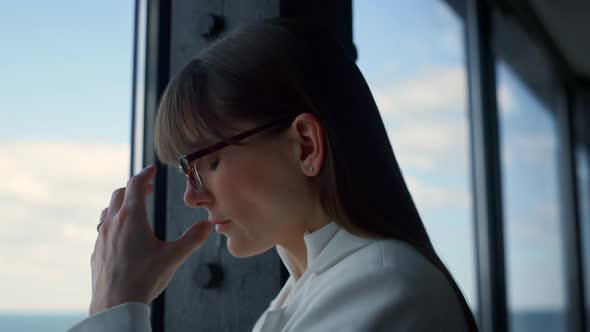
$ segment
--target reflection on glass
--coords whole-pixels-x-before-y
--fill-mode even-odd
[[[90,279],[90,258],[96,237],[96,224],[101,210],[107,206],[113,189],[125,185],[129,170],[130,102],[133,18],[133,1],[108,0],[97,2],[70,1],[36,2],[33,6],[27,1],[0,1],[0,38],[3,44],[0,56],[0,175],[0,224],[0,331],[64,331],[87,314],[91,294]]]
[[[590,155],[589,146],[590,142],[586,142],[584,147],[580,146],[576,151],[576,165],[577,171],[578,193],[579,219],[581,227],[581,235],[583,255],[582,254],[583,259],[582,263],[584,268],[585,292],[586,308],[590,308],[590,291],[589,287],[590,283],[590,203]],[[590,326],[588,326],[588,331],[590,331]]]
[[[578,97],[578,102],[575,109],[575,147],[576,177],[578,193],[578,206],[581,237],[582,255],[583,259],[582,261],[585,284],[585,298],[588,315],[590,317],[590,134],[588,131],[588,123],[590,123],[590,94],[584,97],[580,94]],[[587,324],[587,331],[590,331],[590,325]]]
[[[558,174],[557,127],[554,115],[548,107],[538,99],[512,71],[505,63],[501,62],[497,65],[498,101],[500,116],[501,165],[503,194],[505,242],[509,319],[510,330],[514,332],[546,332],[565,331],[565,292],[562,241],[562,231],[560,225],[560,207]]]
[[[474,244],[471,201],[467,110],[466,73],[464,51],[464,26],[462,20],[443,1],[435,0],[380,1],[353,1],[353,16],[354,41],[358,50],[358,65],[366,78],[378,105],[395,153],[407,183],[436,249],[454,276],[473,309],[477,303]]]

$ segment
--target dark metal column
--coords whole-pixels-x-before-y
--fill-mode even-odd
[[[249,331],[260,315],[266,308],[282,286],[281,273],[281,263],[276,252],[272,250],[252,258],[240,259],[233,257],[227,250],[225,237],[212,231],[206,243],[192,255],[176,273],[165,293],[164,331]],[[170,52],[169,65],[171,76],[175,75],[202,49],[219,35],[230,30],[238,25],[260,19],[279,16],[278,1],[196,0],[180,0],[172,2],[170,32]],[[201,220],[207,220],[208,216],[204,209],[191,209],[185,206],[183,199],[186,181],[175,169],[169,169],[166,196],[162,197],[166,208],[166,229],[167,239],[172,240],[179,238],[190,225]]]
[[[320,1],[308,0],[280,0],[280,17],[295,17],[314,22],[331,32],[342,44],[353,59],[357,60],[357,51],[353,43],[352,8],[352,0],[324,0]]]
[[[562,225],[563,229],[564,259],[566,271],[566,289],[567,293],[566,314],[567,320],[566,330],[573,332],[586,332],[585,304],[584,295],[585,297],[582,264],[582,237],[579,213],[578,194],[576,175],[576,166],[574,149],[575,145],[574,109],[575,105],[575,97],[572,87],[566,91],[566,97],[556,110],[559,133],[560,183],[562,208],[561,209]]]
[[[240,1],[236,0],[136,0],[136,18],[133,84],[132,158],[131,173],[135,173],[145,166],[157,162],[153,146],[153,131],[159,98],[171,77],[177,73],[204,47],[218,36],[240,24],[264,18],[282,16],[311,18],[332,29],[344,40],[344,44],[353,49],[352,38],[351,2],[332,1],[319,3],[311,1],[265,0]],[[225,238],[213,232],[203,247],[193,254],[175,274],[168,288],[152,305],[152,331],[243,331],[251,329],[255,321],[276,295],[286,279],[285,270],[274,250],[252,258],[238,259],[230,255],[226,247]],[[155,182],[155,191],[148,201],[148,216],[155,233],[160,239],[175,240],[194,222],[207,219],[206,210],[187,208],[183,202],[185,180],[175,169],[160,165]]]
[[[588,319],[588,314],[590,307],[590,176],[590,130],[590,81],[586,80],[580,80],[576,85],[573,104],[573,118],[570,124],[573,125],[574,136],[575,168],[576,174],[577,214],[577,225],[580,243],[582,279],[582,290],[584,305],[582,310],[583,326],[581,327],[585,332],[590,330]]]
[[[154,148],[154,127],[158,100],[164,89],[169,78],[169,52],[170,2],[155,0],[136,0],[135,33],[132,103],[132,114],[131,175],[135,174],[144,167],[151,164],[157,164],[157,159]],[[154,181],[154,194],[149,197],[147,203],[149,221],[156,236],[160,239],[166,239],[166,221],[167,169],[158,163],[159,169]],[[163,331],[164,302],[165,296],[161,295],[152,304],[152,327],[154,332]]]
[[[471,0],[467,2],[467,15],[466,19],[470,121],[472,149],[473,183],[475,202],[475,212],[479,300],[478,313],[480,330],[486,332],[507,331],[506,287],[505,274],[501,180],[500,173],[500,155],[494,54],[491,42],[491,10],[484,1]]]

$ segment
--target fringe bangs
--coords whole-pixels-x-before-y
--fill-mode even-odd
[[[207,145],[215,136],[211,129],[212,122],[204,119],[209,113],[201,93],[204,82],[199,79],[198,66],[190,65],[177,76],[168,86],[163,94],[157,113],[154,138],[156,154],[163,163],[176,166],[180,156],[191,153]]]

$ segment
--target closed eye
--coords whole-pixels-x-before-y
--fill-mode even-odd
[[[218,160],[220,159],[216,159],[210,163],[209,166],[209,170],[212,171],[216,170],[220,161]]]

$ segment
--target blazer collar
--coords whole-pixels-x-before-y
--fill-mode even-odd
[[[350,233],[344,229],[338,226],[339,228],[333,237],[328,241],[323,249],[312,263],[313,264],[308,265],[308,271],[317,274],[321,274],[340,261],[349,255],[372,243],[377,241],[374,239],[370,239],[362,238]]]
[[[305,279],[307,275],[314,273],[319,275],[351,253],[358,250],[367,245],[376,241],[373,239],[367,239],[359,237],[350,233],[333,221],[315,232],[305,234],[304,238],[307,251],[308,269],[301,277]],[[293,263],[289,260],[288,256],[282,247],[278,246],[276,248],[279,255],[293,279]]]

